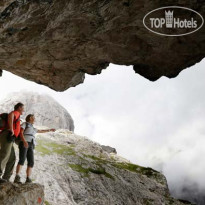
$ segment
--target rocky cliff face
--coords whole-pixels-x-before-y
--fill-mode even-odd
[[[78,204],[85,205],[92,205],[96,204],[101,205],[138,205],[153,204],[151,205],[168,204],[180,205],[184,203],[174,199],[170,196],[167,184],[166,179],[162,174],[150,168],[147,168],[136,165],[116,154],[116,150],[110,148],[105,151],[104,146],[90,140],[86,137],[77,135],[70,131],[61,129],[56,131],[55,133],[39,134],[37,137],[38,144],[35,151],[35,166],[33,176],[34,183],[35,182],[43,184],[45,188],[45,203],[52,205],[74,205]],[[25,181],[25,166],[22,175],[22,181]]]
[[[180,71],[200,61],[205,55],[205,27],[203,26],[200,30],[193,34],[179,37],[166,37],[157,35],[147,30],[143,24],[143,17],[152,10],[161,7],[173,5],[191,8],[197,11],[203,16],[205,16],[205,5],[204,1],[198,0],[188,1],[174,0],[166,1],[156,0],[152,1],[112,0],[93,0],[79,1],[57,0],[25,0],[7,1],[3,0],[0,4],[1,13],[0,20],[0,69],[9,71],[22,77],[50,87],[56,90],[61,91],[84,82],[84,73],[93,74],[98,74],[111,63],[122,65],[133,65],[135,72],[136,72],[151,80],[155,80],[162,76],[173,77],[177,76]]]
[[[24,114],[21,118],[22,120],[26,120],[25,119],[28,114],[35,114],[36,120],[36,124],[40,126],[44,126],[57,129],[61,128],[68,129],[72,131],[74,131],[74,122],[71,116],[65,108],[64,108],[56,101],[51,97],[50,96],[36,93],[28,92],[15,92],[17,93],[12,93],[7,96],[1,103],[0,101],[0,113],[12,111],[15,104],[19,102],[22,102],[25,106],[25,110]]]

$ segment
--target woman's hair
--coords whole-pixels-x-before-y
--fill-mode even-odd
[[[30,118],[34,116],[34,114],[29,114],[28,116],[27,114],[26,121],[26,122],[30,122]]]

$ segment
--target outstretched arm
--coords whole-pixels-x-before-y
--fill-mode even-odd
[[[49,129],[45,130],[38,130],[37,133],[42,133],[51,132],[55,132],[57,130],[53,129]]]

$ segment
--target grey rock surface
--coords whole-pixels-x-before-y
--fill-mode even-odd
[[[111,63],[121,65],[132,65],[135,72],[151,80],[156,80],[162,76],[172,77],[176,77],[180,71],[195,64],[203,59],[205,55],[205,26],[193,34],[179,37],[166,37],[154,34],[146,29],[143,24],[143,19],[146,14],[154,9],[171,5],[192,8],[205,17],[205,2],[197,0],[190,1],[174,0],[165,1],[157,0],[148,1],[120,0],[87,0],[83,1],[53,0],[29,0],[7,1],[3,0],[0,4],[1,13],[0,18],[0,69],[9,71],[26,79],[48,86],[54,90],[61,91],[79,84],[83,82],[85,73],[93,75],[98,74]]]
[[[116,153],[117,155],[117,152],[115,148],[108,146],[103,145],[101,146],[103,150],[109,153]]]
[[[35,152],[35,164],[32,177],[34,182],[43,184],[45,188],[45,201],[51,205],[136,205],[144,205],[148,204],[157,205],[167,205],[171,204],[178,205],[182,205],[183,203],[171,197],[168,188],[166,178],[160,173],[152,169],[139,166],[134,164],[120,156],[114,153],[109,153],[103,150],[102,146],[98,143],[91,140],[84,136],[80,136],[68,130],[62,129],[54,133],[38,134],[37,137],[37,144]],[[25,181],[25,172],[26,167],[24,167],[22,174],[22,181]]]
[[[42,185],[38,184],[21,184],[23,185],[18,184],[14,184],[7,182],[9,183],[0,184],[0,204],[3,205],[32,205],[43,204],[44,200],[44,188]]]
[[[21,102],[25,105],[25,110],[24,115],[21,116],[21,119],[24,120],[28,114],[34,114],[36,119],[36,125],[49,127],[51,128],[60,129],[58,128],[68,129],[72,131],[74,131],[74,122],[71,116],[65,108],[64,108],[56,101],[51,97],[47,95],[40,94],[33,92],[15,92],[17,93],[12,93],[8,95],[5,99],[0,102],[0,113],[12,111],[16,103]]]

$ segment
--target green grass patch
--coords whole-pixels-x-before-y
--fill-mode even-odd
[[[130,163],[110,163],[114,166],[121,169],[129,170],[129,171],[141,174],[147,176],[147,177],[155,180],[159,183],[165,185],[166,183],[166,182],[163,178],[163,177],[160,172],[157,171],[153,169],[148,167],[146,168],[147,167],[142,167],[138,165]]]
[[[94,156],[95,155],[89,155],[83,154],[85,158],[89,158],[93,160],[94,161],[96,165],[100,166],[105,164],[108,165],[106,164],[110,164],[115,161],[109,161],[109,160]]]
[[[100,175],[104,175],[109,178],[114,179],[114,177],[110,174],[106,172],[104,168],[100,167],[96,168],[98,169],[89,168],[85,168],[78,164],[68,164],[72,169],[78,172],[83,173],[84,176],[87,177],[89,176],[89,172]]]
[[[141,166],[130,163],[123,163],[122,161],[122,163],[114,161],[114,160],[110,161],[91,155],[85,155],[84,153],[84,156],[92,159],[96,161],[97,164],[109,164],[117,168],[124,169],[134,172],[143,174],[149,176],[151,176],[155,174],[156,174],[160,173],[156,171],[151,168],[149,168],[141,167]]]
[[[104,168],[100,167],[97,169],[95,169],[89,168],[89,171],[96,174],[102,174],[109,178],[114,179],[114,177],[110,174],[106,172]]]
[[[84,176],[88,177],[89,170],[85,168],[78,164],[69,164],[71,163],[67,164],[75,171],[79,172],[84,174]]]
[[[97,157],[93,155],[88,155],[84,154],[82,155],[88,158],[92,158],[91,159],[99,161],[105,161],[101,158]]]
[[[169,198],[168,200],[170,205],[174,205],[175,204],[175,200],[173,198]]]
[[[157,174],[158,174],[160,173],[155,170],[152,170],[154,169],[147,167],[149,168],[142,167],[138,165],[130,163],[112,163],[112,165],[118,168],[129,170],[129,171],[139,173],[145,175],[149,177],[153,176]]]
[[[128,163],[118,162],[112,159],[110,161],[102,158],[91,155],[88,155],[84,154],[85,157],[89,158],[94,160],[96,165],[100,166],[104,164],[108,164],[120,169],[122,169],[137,173],[144,175],[145,175],[150,178],[153,178],[160,183],[164,184],[163,183],[163,180],[160,179],[162,179],[161,174],[157,171],[151,168],[142,167],[138,165],[130,163]]]
[[[47,201],[44,201],[44,203],[45,205],[49,205],[51,204]]]
[[[154,204],[154,200],[152,199],[143,199],[143,204],[146,205],[150,205]]]
[[[36,146],[36,150],[42,154],[43,155],[50,155],[55,153],[61,155],[74,155],[76,154],[72,147],[64,145],[58,144],[54,142],[46,142],[42,140],[38,140],[38,145]]]

